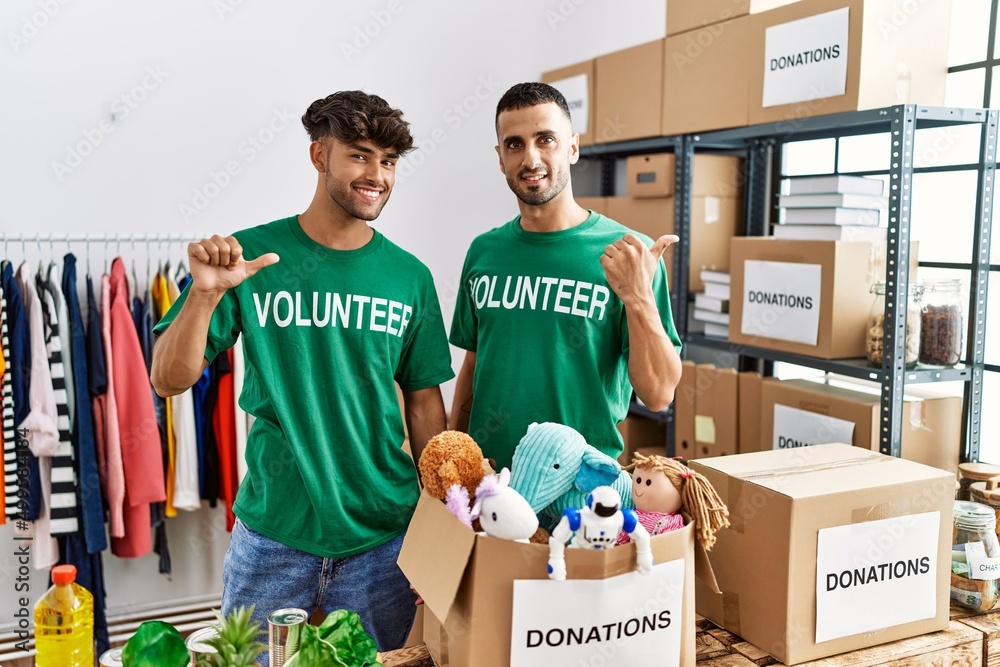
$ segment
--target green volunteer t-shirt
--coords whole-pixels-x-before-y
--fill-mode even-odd
[[[583,434],[588,442],[610,456],[619,456],[624,444],[616,426],[626,416],[632,389],[628,376],[628,340],[625,307],[608,285],[600,259],[605,247],[631,230],[593,211],[585,222],[570,229],[551,233],[525,232],[517,218],[476,238],[467,254],[450,335],[452,344],[476,353],[472,408],[469,431],[488,457],[495,458],[498,466],[510,466],[515,447],[531,422],[556,422],[571,426]],[[678,352],[681,344],[673,323],[665,267],[661,261],[654,278],[653,289],[664,329]],[[649,237],[632,231],[648,246],[653,245]]]
[[[289,546],[324,557],[338,558],[360,553],[390,541],[406,529],[419,495],[416,471],[410,458],[401,448],[404,435],[394,380],[407,392],[431,387],[453,378],[450,354],[432,275],[422,263],[377,232],[366,246],[349,252],[330,249],[313,242],[300,227],[296,216],[235,233],[249,259],[276,251],[281,259],[227,293],[212,316],[205,357],[209,360],[232,346],[242,331],[247,366],[239,406],[256,417],[245,447],[248,470],[234,505],[234,513],[252,530]],[[186,290],[154,330],[161,332],[173,321],[186,295]]]

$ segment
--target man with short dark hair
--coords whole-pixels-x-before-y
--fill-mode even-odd
[[[233,508],[238,518],[224,565],[223,613],[255,603],[254,619],[264,621],[269,612],[285,607],[356,611],[381,651],[402,647],[413,622],[415,597],[395,561],[419,494],[416,470],[402,447],[404,436],[394,379],[403,391],[411,448],[417,459],[428,439],[446,428],[439,384],[454,376],[432,275],[423,264],[367,225],[377,218],[392,192],[396,162],[413,144],[407,122],[380,97],[354,91],[337,93],[312,103],[302,120],[311,138],[309,157],[318,174],[314,198],[303,214],[188,245],[193,282],[158,325],[151,380],[160,396],[176,395],[195,383],[208,363],[243,335],[247,368],[240,405],[257,418],[247,439],[247,472]]]
[[[498,103],[496,121],[498,162],[511,190],[517,196],[520,216],[474,239],[465,262],[451,332],[451,343],[468,351],[458,377],[450,427],[467,431],[499,466],[510,466],[514,449],[530,423],[551,421],[569,425],[583,434],[588,442],[613,458],[621,454],[624,443],[615,425],[626,417],[632,390],[654,411],[667,408],[680,377],[680,341],[672,321],[665,267],[659,258],[678,237],[667,234],[653,241],[597,213],[581,208],[573,198],[569,168],[579,160],[579,135],[573,134],[567,102],[557,89],[542,83],[522,83],[510,88]]]

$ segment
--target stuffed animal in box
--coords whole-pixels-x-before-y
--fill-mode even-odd
[[[549,555],[548,570],[550,579],[562,581],[566,579],[565,548],[596,549],[608,549],[613,547],[619,533],[623,531],[635,540],[637,547],[637,569],[640,574],[647,574],[652,570],[653,560],[649,534],[631,509],[621,509],[621,497],[613,487],[599,486],[587,498],[587,505],[580,510],[570,509],[565,510],[561,519],[552,533],[549,543]]]
[[[471,519],[479,519],[482,529],[482,533],[491,537],[527,543],[537,530],[539,523],[537,517],[526,500],[509,486],[510,471],[504,467],[499,474],[487,475],[476,489],[475,502],[471,511]]]
[[[632,471],[632,497],[638,519],[651,536],[681,528],[685,525],[681,511],[691,517],[695,525],[695,535],[706,552],[714,546],[716,532],[729,525],[727,508],[710,482],[703,476],[676,460],[661,456],[645,456],[636,452],[629,467]],[[629,536],[623,532],[618,536],[617,544],[623,544],[629,542]]]
[[[468,434],[456,431],[445,431],[430,439],[424,448],[418,463],[419,472],[424,489],[432,496],[444,502],[447,501],[448,490],[455,485],[460,485],[470,498],[486,475],[492,472],[483,456],[481,448]]]
[[[511,480],[511,487],[525,498],[538,515],[543,526],[550,529],[559,521],[564,510],[584,507],[589,494],[599,486],[611,486],[620,494],[623,508],[631,508],[631,477],[614,459],[588,444],[582,435],[571,427],[555,423],[532,423],[516,448],[513,456]]]

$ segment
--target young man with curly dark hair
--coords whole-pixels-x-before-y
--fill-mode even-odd
[[[414,464],[401,448],[404,438],[394,381],[402,388],[413,456],[418,457],[428,439],[446,428],[440,385],[454,376],[432,275],[422,263],[370,227],[391,195],[397,162],[414,144],[401,112],[376,96],[350,90],[313,102],[301,120],[310,136],[309,156],[318,176],[314,199],[303,213],[222,237],[218,235],[187,247],[193,282],[158,325],[151,378],[160,396],[176,395],[195,383],[208,363],[243,335],[247,368],[240,406],[257,417],[247,441],[247,471],[233,508],[238,518],[224,564],[223,613],[255,603],[255,620],[284,607],[356,611],[381,651],[402,647],[413,621],[415,596],[395,562],[419,493]]]

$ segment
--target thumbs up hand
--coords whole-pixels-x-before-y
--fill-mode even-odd
[[[187,250],[193,282],[191,288],[205,294],[220,295],[230,289],[235,287],[262,269],[279,261],[278,254],[268,253],[249,261],[244,258],[243,249],[234,236],[223,238],[219,234],[208,239],[189,244]]]
[[[600,260],[610,287],[624,304],[650,296],[650,288],[658,264],[667,248],[680,240],[676,235],[664,235],[657,239],[651,248],[647,248],[636,235],[628,233],[613,244],[606,246],[605,251]]]

